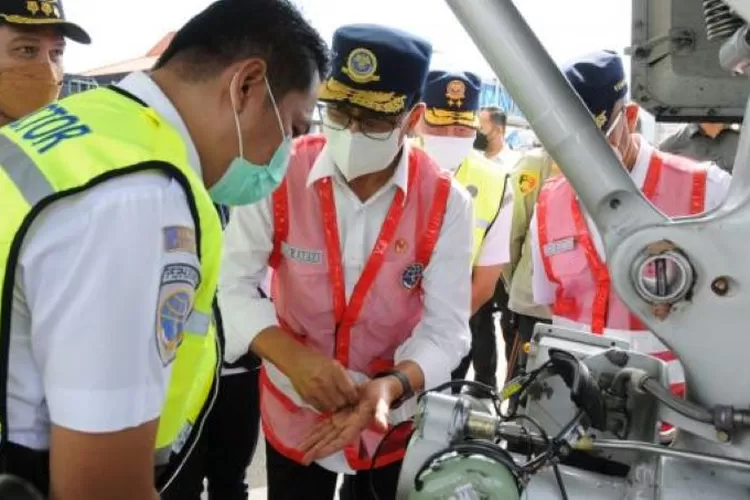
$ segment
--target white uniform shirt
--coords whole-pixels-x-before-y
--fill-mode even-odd
[[[510,263],[510,241],[513,211],[512,194],[506,184],[506,193],[500,209],[496,218],[486,235],[479,250],[479,254],[475,263],[475,267],[504,265]]]
[[[8,424],[10,441],[34,449],[48,449],[51,424],[82,432],[95,433],[115,432],[151,421],[161,414],[172,365],[159,354],[158,306],[163,272],[168,265],[200,267],[196,255],[181,251],[165,252],[164,228],[179,226],[195,228],[182,186],[160,173],[148,172],[117,178],[52,204],[38,216],[26,237],[18,261],[11,318],[8,394]],[[186,128],[172,104],[147,75],[138,72],[125,79],[120,86],[152,106],[180,132],[187,146],[192,166],[200,173],[198,157]]]
[[[422,284],[424,291],[424,314],[409,339],[396,350],[394,363],[410,360],[416,362],[425,374],[425,388],[431,388],[450,379],[451,371],[469,350],[470,340],[468,321],[470,316],[472,231],[473,219],[471,197],[458,183],[454,182],[448,199],[445,217],[431,261],[424,273]],[[275,309],[270,301],[259,296],[257,289],[267,275],[268,259],[272,250],[273,220],[270,198],[252,205],[235,208],[226,232],[225,250],[219,289],[219,301],[223,316],[226,341],[226,358],[230,363],[245,353],[258,333],[269,327],[278,325]],[[352,192],[336,168],[326,147],[321,152],[308,177],[308,190],[318,178],[332,177],[343,263],[346,293],[349,298],[370,255],[396,191],[407,189],[407,160],[409,153],[407,144],[393,176],[379,191],[364,203]],[[321,461],[324,466],[339,472],[349,472],[340,453]]]
[[[504,167],[505,171],[511,171],[521,159],[522,155],[520,152],[513,150],[507,146],[504,146],[502,150],[496,155],[490,158],[484,157],[491,161],[503,167]]]
[[[538,305],[548,305],[554,303],[556,285],[550,281],[544,269],[538,236],[538,226],[535,211],[530,224],[530,234],[532,245],[532,284],[534,300]],[[708,168],[704,205],[706,212],[720,206],[726,196],[731,182],[731,175],[722,170],[715,164],[707,164]],[[630,175],[634,183],[642,190],[645,182],[654,148],[645,141],[641,140],[639,153]],[[606,258],[603,241],[592,220],[581,204],[581,209],[585,216],[589,230],[600,258],[605,262]]]

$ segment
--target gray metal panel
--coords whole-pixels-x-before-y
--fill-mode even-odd
[[[745,104],[750,93],[750,82],[744,77],[733,76],[720,67],[718,55],[723,40],[707,41],[702,2],[698,0],[633,0],[631,76],[631,94],[636,101],[655,116],[658,121],[692,121],[706,117],[738,122],[743,116]]]

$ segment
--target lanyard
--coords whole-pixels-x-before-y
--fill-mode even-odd
[[[316,185],[319,199],[327,251],[327,259],[330,281],[332,289],[335,320],[336,325],[335,358],[345,366],[348,366],[351,329],[357,320],[364,304],[365,299],[374,282],[383,263],[385,255],[393,240],[404,210],[405,192],[400,189],[396,192],[370,256],[347,304],[344,274],[332,179],[330,177],[320,180]],[[417,169],[413,167],[410,160],[407,187],[407,191],[411,190]]]

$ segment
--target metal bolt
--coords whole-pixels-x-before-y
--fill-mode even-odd
[[[619,207],[621,202],[620,201],[618,198],[613,198],[609,203],[611,209],[615,210]]]
[[[722,296],[726,295],[729,291],[729,281],[727,277],[722,276],[715,279],[711,284],[711,288],[713,292],[717,295]]]

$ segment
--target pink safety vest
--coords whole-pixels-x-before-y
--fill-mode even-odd
[[[556,295],[553,310],[553,315],[575,323],[589,325],[592,333],[620,337],[625,334],[633,349],[662,359],[670,365],[671,388],[674,393],[684,395],[684,375],[677,359],[654,335],[647,331],[641,321],[628,310],[611,287],[610,276],[606,265],[599,256],[573,188],[563,176],[557,176],[545,182],[538,200],[537,215],[539,242],[545,271],[550,281],[556,285]],[[667,216],[673,217],[697,214],[704,211],[707,170],[699,164],[686,158],[655,151],[651,159],[642,191],[646,198]]]
[[[450,174],[439,169],[426,154],[415,148],[411,150],[408,163],[407,195],[398,189],[378,239],[347,305],[332,178],[322,178],[311,188],[307,187],[308,174],[325,143],[325,137],[314,135],[299,138],[295,142],[286,179],[273,195],[274,248],[268,263],[274,269],[272,293],[281,327],[308,347],[335,358],[350,370],[371,377],[392,367],[395,350],[408,338],[421,318],[423,306],[420,284],[422,272],[428,265],[442,225],[451,183]],[[303,455],[297,446],[324,416],[296,403],[300,398],[289,385],[275,382],[274,366],[264,366],[261,375],[261,406],[262,424],[266,437],[276,450],[288,458],[300,462]],[[384,435],[373,430],[364,430],[358,445],[348,446],[344,451],[349,466],[355,470],[370,469],[372,457]],[[402,427],[391,434],[379,451],[375,466],[381,467],[402,459],[411,429]]]

